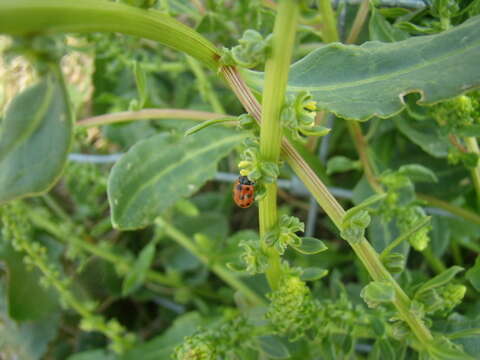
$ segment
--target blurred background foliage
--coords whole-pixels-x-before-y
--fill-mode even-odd
[[[81,360],[106,359],[167,359],[173,354],[179,359],[370,359],[417,358],[413,351],[402,343],[405,330],[388,322],[393,312],[385,308],[369,309],[360,297],[360,289],[369,282],[367,273],[325,215],[321,212],[312,218],[311,201],[287,167],[281,169],[281,179],[292,180],[290,188],[280,190],[280,212],[308,221],[310,235],[323,239],[329,250],[309,257],[288,249],[285,256],[294,267],[309,268],[321,265],[330,275],[309,284],[311,295],[293,277],[282,285],[282,292],[270,295],[271,306],[250,307],[251,299],[230,286],[214,268],[214,264],[226,264],[244,257],[248,241],[258,239],[256,205],[246,210],[236,208],[231,198],[231,183],[211,179],[187,199],[180,200],[161,214],[162,221],[141,230],[121,232],[112,228],[106,192],[108,175],[112,164],[70,161],[59,183],[48,194],[3,207],[4,224],[0,244],[0,346],[2,360],[57,359]],[[147,108],[191,109],[220,112],[236,116],[243,113],[241,105],[217,75],[199,68],[195,61],[148,40],[113,34],[94,34],[86,36],[57,36],[44,39],[61,57],[61,64],[78,119],[110,113]],[[423,165],[436,175],[437,182],[409,183],[407,188],[468,209],[478,209],[469,176],[468,160],[457,153],[442,125],[432,120],[432,109],[417,106],[415,96],[406,97],[407,109],[390,120],[375,118],[362,125],[370,146],[369,154],[380,174],[411,163]],[[428,244],[416,252],[408,242],[403,242],[399,282],[412,295],[420,283],[456,264],[470,270],[453,283],[467,287],[464,300],[457,308],[459,287],[441,290],[451,293],[452,304],[431,317],[433,329],[446,333],[480,327],[478,283],[479,223],[430,206],[424,211],[421,198],[410,199],[404,204],[432,216]],[[145,1],[123,0],[131,6],[152,6],[193,27],[220,47],[234,47],[247,29],[254,29],[265,38],[272,32],[276,2],[267,0]],[[427,3],[412,1],[409,7],[375,5],[358,43],[368,40],[393,41],[445,30],[445,18],[455,25],[478,13],[478,3],[464,0],[449,10],[455,14],[438,11],[440,0]],[[328,160],[329,183],[346,190],[342,205],[349,208],[373,194],[357,161],[358,156],[343,119],[329,115],[320,120],[333,131],[320,141],[309,139],[304,149],[316,158],[323,144],[323,161]],[[161,119],[75,129],[74,153],[102,155],[126,152],[133,145],[156,134],[183,134],[195,121]],[[19,40],[1,37],[0,47],[4,56],[0,60],[0,118],[13,96],[33,83],[38,75]],[[294,57],[298,60],[324,43],[316,1],[304,1]],[[379,253],[404,230],[381,212],[373,214],[368,236]],[[344,39],[351,27],[359,3],[335,2],[340,33]],[[241,280],[264,299],[269,290],[263,276],[240,276]],[[218,164],[219,172],[237,174],[238,152],[232,152]],[[479,342],[471,336],[454,338],[472,357],[478,354]],[[136,73],[140,67],[146,81],[144,92],[138,90]],[[202,346],[215,348],[217,357],[202,357]],[[295,313],[294,322],[286,321]],[[275,331],[264,331],[270,325]]]

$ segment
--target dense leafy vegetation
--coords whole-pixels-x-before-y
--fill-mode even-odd
[[[480,0],[385,1],[339,2],[334,9],[329,0],[191,0],[0,0],[0,359],[132,360],[137,359],[217,360],[234,359],[476,359],[480,345],[480,172],[478,138],[480,131]],[[232,199],[232,185],[239,173],[255,183],[255,205],[247,209],[237,208]]]

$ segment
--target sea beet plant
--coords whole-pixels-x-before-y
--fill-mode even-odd
[[[334,1],[324,0],[114,0],[0,0],[0,358],[9,359],[127,360],[132,359],[224,360],[285,359],[476,359],[480,342],[480,171],[478,138],[480,134],[480,0]],[[232,183],[237,202],[245,195],[256,200],[253,206],[241,210],[232,202]],[[255,188],[242,193],[239,176]]]

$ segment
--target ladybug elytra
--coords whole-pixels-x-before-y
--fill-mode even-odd
[[[235,182],[233,188],[233,198],[235,202],[239,207],[244,208],[248,208],[253,204],[254,200],[254,183],[249,180],[247,176],[240,176]]]

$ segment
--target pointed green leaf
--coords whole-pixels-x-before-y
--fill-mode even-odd
[[[303,237],[300,246],[296,247],[294,247],[295,250],[303,254],[310,255],[319,253],[327,250],[328,249],[326,245],[320,240],[315,238],[309,237]]]
[[[178,200],[195,192],[209,179],[215,175],[217,162],[231,151],[246,135],[241,134],[223,129],[210,129],[188,137],[165,134],[160,134],[139,142],[128,151],[115,165],[110,174],[108,185],[108,194],[110,206],[112,210],[112,222],[115,227],[121,229],[135,229],[144,227],[152,223],[154,219]]]
[[[407,164],[409,165],[404,165],[400,167],[398,171],[402,174],[408,176],[412,181],[417,182],[438,182],[438,179],[434,172],[424,166],[417,164]]]
[[[366,286],[362,290],[360,296],[362,297],[369,307],[376,307],[379,303],[392,302],[395,298],[395,290],[393,286],[390,282],[386,281],[372,281]]]
[[[461,266],[453,266],[452,267],[444,271],[438,275],[425,282],[417,291],[414,296],[417,297],[423,293],[427,291],[444,285],[451,281],[455,276],[455,275],[464,270]]]
[[[286,347],[277,336],[261,336],[257,338],[261,349],[269,358],[276,359],[286,359],[290,357],[290,354],[287,347]]]
[[[288,93],[297,93],[303,91],[309,91],[317,102],[317,107],[331,111],[340,116],[348,119],[365,120],[373,116],[385,118],[398,113],[404,108],[403,95],[413,92],[418,92],[423,96],[418,103],[429,104],[458,95],[466,91],[480,86],[480,73],[478,69],[478,60],[480,56],[480,16],[475,16],[461,25],[439,34],[427,36],[419,36],[393,43],[368,42],[360,46],[346,45],[335,43],[320,48],[293,65],[290,72],[288,86]],[[257,90],[262,89],[263,73],[243,71],[248,83]]]
[[[478,256],[475,262],[474,266],[469,269],[466,274],[466,277],[477,291],[480,292],[480,256]]]
[[[146,277],[148,271],[154,259],[155,253],[155,242],[151,241],[150,243],[143,248],[134,264],[133,268],[127,275],[123,282],[122,289],[122,295],[126,296],[130,294],[139,288],[143,283]]]
[[[18,321],[28,321],[39,320],[59,310],[60,306],[58,302],[57,295],[40,284],[41,272],[37,269],[28,269],[25,265],[22,255],[15,251],[9,243],[5,242],[2,246],[0,237],[0,261],[5,263],[8,275],[6,285],[8,304],[8,314],[11,319]]]
[[[435,157],[447,157],[450,145],[450,144],[446,135],[440,133],[439,128],[433,120],[417,121],[402,114],[394,117],[393,120],[398,130],[406,136],[412,142],[422,148],[422,150]]]
[[[71,142],[72,120],[67,98],[60,79],[51,74],[37,84],[29,88],[14,98],[8,109],[1,125],[0,140],[0,203],[27,196],[37,195],[46,191],[56,182],[63,169]]]
[[[361,169],[361,165],[360,161],[355,161],[343,156],[334,156],[328,160],[327,167],[327,176],[336,173],[341,173],[352,170],[357,170]]]
[[[372,5],[369,23],[369,27],[370,39],[385,42],[394,42],[407,39],[410,36],[404,31],[395,27],[387,21],[385,17],[376,9]]]
[[[302,281],[315,281],[320,279],[323,278],[328,275],[329,271],[326,269],[315,267],[311,267],[307,268],[304,268],[301,277],[300,277]]]

